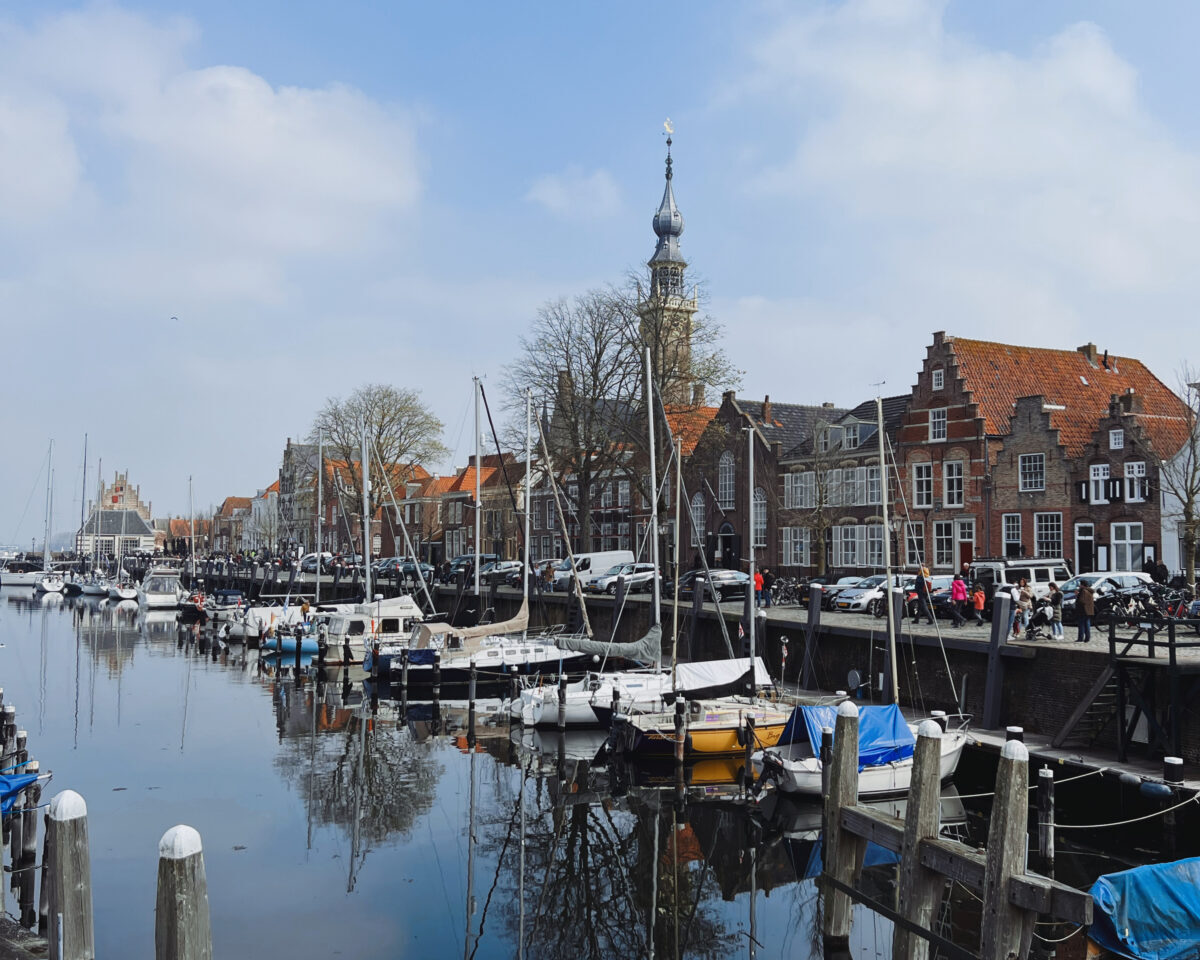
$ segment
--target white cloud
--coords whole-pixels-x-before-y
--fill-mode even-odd
[[[856,277],[848,264],[846,301],[887,319],[875,335],[910,332],[923,343],[934,329],[1059,346],[1107,337],[1114,349],[1146,357],[1167,380],[1175,367],[1167,344],[1184,333],[1174,319],[1192,314],[1200,291],[1200,157],[1170,137],[1139,99],[1137,72],[1095,24],[1074,23],[1024,55],[988,49],[946,30],[943,3],[932,0],[860,0],[797,15],[784,14],[752,49],[752,64],[728,101],[760,109],[769,102],[793,143],[782,164],[760,167],[751,188],[759,197],[783,197],[837,225],[881,268],[877,275]],[[1149,337],[1130,328],[1149,314],[1166,321]]]
[[[617,214],[621,208],[620,188],[608,170],[600,169],[587,173],[579,166],[571,165],[561,173],[544,175],[535,180],[526,195],[526,199],[539,205],[552,214],[562,217],[577,217],[585,219],[602,219]]]

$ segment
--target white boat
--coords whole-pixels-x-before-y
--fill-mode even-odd
[[[167,567],[151,568],[146,574],[137,591],[137,596],[140,606],[154,610],[172,610],[177,609],[185,595],[180,579],[180,573],[178,569]]]
[[[23,560],[10,560],[0,572],[0,586],[9,587],[35,587],[40,580],[47,575],[47,571],[40,562],[27,559]]]
[[[81,581],[81,591],[83,596],[90,596],[103,597],[108,595],[109,583],[103,576],[98,573],[93,573],[87,578]]]
[[[108,587],[107,593],[110,600],[119,601],[136,601],[138,598],[138,592],[135,586],[130,581],[122,579],[111,582]]]
[[[859,728],[859,748],[860,764],[858,796],[874,797],[906,794],[909,790],[914,763],[913,754],[917,725],[905,722],[897,705],[860,707]],[[836,708],[828,706],[798,706],[778,746],[754,753],[752,761],[756,778],[774,781],[778,789],[786,793],[814,797],[822,796],[822,764],[819,758],[821,727],[835,727]],[[941,738],[940,780],[944,782],[954,775],[967,739],[965,730],[947,731]]]
[[[57,572],[52,572],[43,576],[35,585],[35,590],[40,593],[64,593],[65,582],[62,575]]]

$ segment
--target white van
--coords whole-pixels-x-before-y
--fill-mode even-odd
[[[1022,558],[1018,559],[986,559],[976,560],[971,564],[968,583],[979,582],[984,588],[986,598],[990,601],[997,587],[1002,585],[1011,587],[1024,578],[1036,599],[1048,596],[1050,583],[1054,582],[1061,587],[1071,576],[1067,563],[1062,558]]]
[[[578,574],[581,588],[586,589],[591,580],[601,576],[613,566],[634,562],[634,556],[631,550],[617,550],[575,554],[575,568]],[[567,591],[571,575],[571,561],[568,557],[555,566],[554,579],[554,591]]]

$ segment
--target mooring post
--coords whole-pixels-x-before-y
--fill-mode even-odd
[[[474,713],[475,707],[477,684],[477,665],[473,658],[469,663],[469,672],[468,695],[469,710]]]
[[[1027,956],[1035,915],[1011,902],[1009,895],[1009,880],[1025,873],[1028,812],[1028,750],[1021,740],[1008,740],[1002,749],[997,774],[988,839],[983,894],[983,909],[980,960],[1005,960]]]
[[[674,752],[674,759],[677,766],[682,766],[685,761],[685,749],[687,737],[687,709],[686,700],[682,697],[677,696],[675,702],[674,731],[675,735]]]
[[[1009,616],[1012,608],[1012,598],[1007,594],[998,593],[993,597],[991,627],[984,695],[983,726],[988,729],[996,729],[1000,724],[1004,671],[1003,661],[1001,657],[1001,647],[1007,644]]]
[[[822,780],[822,797],[823,801],[828,799],[829,791],[830,774],[832,767],[834,732],[832,727],[823,726],[819,758],[821,762]]]
[[[14,809],[13,814],[22,818],[22,842],[20,862],[12,864],[15,873],[19,865],[18,901],[22,925],[31,929],[37,922],[34,893],[38,880],[36,870],[37,840],[37,813],[41,796],[41,784],[36,781],[24,790],[24,798],[19,813]],[[37,775],[40,770],[39,761],[30,761],[25,768],[26,773]]]
[[[1024,727],[1011,725],[1006,727],[1006,741],[1023,741],[1024,735]]]
[[[748,798],[750,794],[750,789],[754,778],[753,774],[752,757],[756,744],[756,734],[755,721],[753,715],[745,716],[744,737],[743,795]],[[753,677],[753,664],[751,674]]]
[[[210,913],[201,839],[199,833],[190,826],[178,825],[169,829],[160,840],[155,927],[155,960],[212,960],[212,947]]]
[[[1163,779],[1170,792],[1163,800],[1163,854],[1173,860],[1176,856],[1177,832],[1177,812],[1174,808],[1178,802],[1179,790],[1183,783],[1183,760],[1178,756],[1163,756]]]
[[[557,691],[558,697],[557,727],[560,732],[565,731],[566,727],[567,701],[567,689],[568,679],[565,674],[560,674],[559,678]]]
[[[838,706],[828,794],[824,807],[824,872],[841,884],[850,886],[861,863],[866,842],[841,828],[841,811],[843,807],[856,806],[858,793],[858,739],[859,711],[853,701],[845,700]],[[848,939],[852,923],[851,897],[846,893],[828,884],[826,889],[822,930],[824,937],[836,940]]]
[[[897,882],[899,914],[923,928],[931,928],[945,884],[944,877],[920,865],[919,844],[922,839],[938,837],[940,827],[940,759],[943,730],[937,720],[929,719],[920,724],[917,733],[910,790],[907,805],[900,866]],[[897,925],[893,933],[893,960],[926,960],[929,954],[929,941]]]
[[[47,847],[50,853],[48,910],[49,922],[49,960],[95,960],[93,912],[86,803],[78,793],[66,789],[50,800]]]
[[[1054,789],[1054,774],[1052,769],[1044,765],[1038,772],[1037,793],[1038,835],[1043,869],[1048,877],[1053,878],[1055,869],[1055,841],[1054,820],[1055,812]]]
[[[9,816],[9,835],[11,843],[10,862],[14,870],[11,880],[11,889],[19,894],[21,874],[15,869],[20,863],[24,846],[24,818],[19,812]],[[24,773],[28,754],[26,747],[28,734],[25,730],[17,730],[15,737],[15,748],[11,760],[7,765],[18,775]],[[23,810],[26,804],[27,794],[24,790],[16,795],[14,805],[15,810]]]
[[[409,652],[408,648],[404,648],[401,652],[401,683],[402,699],[407,701],[409,657]],[[373,669],[378,669],[374,667],[374,661],[373,660]]]
[[[435,651],[432,672],[432,699],[435,704],[440,703],[441,683],[441,655],[440,651]]]
[[[53,858],[51,854],[50,839],[49,814],[48,810],[43,815],[43,843],[40,886],[40,891],[38,899],[38,933],[43,939],[47,936],[49,925],[48,921],[49,913],[48,907],[50,878],[50,865]],[[0,899],[2,899],[2,884],[0,884]],[[0,910],[4,905],[0,903]]]

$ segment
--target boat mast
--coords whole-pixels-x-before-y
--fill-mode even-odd
[[[82,553],[83,537],[84,533],[83,529],[85,521],[87,457],[88,436],[85,431],[85,436],[83,460],[83,478],[81,484],[81,505],[80,514],[81,518],[79,539],[78,544],[78,553]]]
[[[880,395],[876,400],[878,447],[880,466],[880,484],[881,512],[884,540],[884,550],[886,585],[885,596],[886,604],[888,645],[891,674],[891,690],[893,702],[898,704],[898,672],[895,627],[895,608],[893,600],[892,566],[891,561],[891,540],[888,510],[888,467],[887,463],[882,400]],[[917,576],[922,576],[919,569]]]
[[[314,600],[314,607],[319,606],[320,598],[321,577],[323,570],[322,537],[323,509],[323,475],[324,471],[323,454],[323,430],[320,430],[318,437],[317,503],[316,519],[316,578]]]
[[[98,566],[98,546],[100,534],[103,490],[102,458],[98,458],[98,468],[97,472],[98,492],[95,508],[96,517],[93,532],[93,557],[92,570],[93,580]]]
[[[524,495],[524,536],[523,559],[523,594],[526,602],[528,601],[530,586],[531,550],[531,519],[530,515],[531,503],[532,459],[532,400],[531,389],[527,387],[526,394],[526,453]],[[523,639],[528,637],[528,623],[523,632]]]
[[[753,601],[750,607],[748,630],[750,669],[750,692],[752,697],[757,690],[757,676],[755,656],[756,646],[757,594],[755,588],[755,483],[754,477],[755,429],[752,420],[748,430],[748,488],[747,492],[748,512],[749,580],[746,588]]]
[[[672,690],[676,689],[678,634],[679,626],[679,580],[681,567],[680,560],[682,544],[681,533],[681,515],[682,481],[681,458],[682,440],[677,436],[674,442],[674,452],[676,468],[675,520],[674,525],[674,551],[675,565],[672,636]]]
[[[194,515],[193,488],[193,478],[189,474],[189,548],[191,571],[190,578],[193,582],[191,587],[195,589],[195,538]]]
[[[648,345],[644,351],[645,373],[645,389],[648,425],[649,467],[649,495],[651,507],[649,532],[651,547],[651,561],[654,571],[652,580],[653,592],[652,624],[657,625],[661,623],[661,582],[658,531],[658,496],[656,462],[656,445],[654,421],[654,392],[651,368],[651,353]],[[661,671],[661,646],[656,658],[655,671]]]
[[[362,514],[363,530],[364,584],[364,602],[370,603],[373,597],[372,590],[370,559],[371,537],[371,526],[369,466],[369,454],[367,442],[366,422],[364,418],[362,425],[361,459],[362,473],[362,492],[363,510]]]
[[[52,487],[53,469],[52,465],[53,449],[53,440],[50,440],[47,465],[47,484],[44,539],[43,548],[43,571],[49,572],[51,564],[50,548],[49,544],[52,512]]]
[[[477,598],[481,596],[480,583],[480,562],[482,529],[481,522],[481,473],[480,450],[480,382],[478,377],[474,377],[474,423],[475,445],[474,532],[474,591]]]

